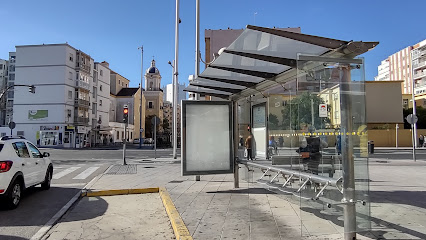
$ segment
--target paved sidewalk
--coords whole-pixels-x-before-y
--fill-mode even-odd
[[[161,159],[161,161],[148,161],[136,165],[137,173],[131,174],[103,174],[90,188],[94,190],[125,189],[137,188],[166,187],[176,207],[194,239],[290,239],[343,239],[343,219],[341,215],[326,215],[327,211],[311,211],[303,201],[292,195],[279,194],[266,190],[263,186],[256,183],[248,183],[242,180],[246,168],[240,168],[240,189],[233,189],[233,174],[201,176],[201,181],[195,181],[195,176],[181,177],[181,165],[172,159]],[[358,239],[426,239],[426,211],[424,179],[424,173],[426,169],[426,163],[422,161],[414,163],[410,161],[377,161],[373,157],[370,161],[372,231],[358,234]],[[123,197],[122,204],[128,204],[123,196],[117,196],[118,199]],[[301,211],[300,204],[303,206]]]

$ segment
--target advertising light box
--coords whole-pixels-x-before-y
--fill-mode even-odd
[[[182,105],[182,176],[193,175],[222,174],[233,172],[232,127],[232,103],[228,101],[193,101],[183,100]]]

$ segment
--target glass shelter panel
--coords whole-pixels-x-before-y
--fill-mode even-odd
[[[367,133],[365,99],[363,59],[333,59],[302,55],[299,55],[297,65],[296,94],[290,101],[290,105],[294,106],[291,110],[283,109],[282,113],[288,113],[289,123],[285,123],[292,131],[291,136],[296,139],[292,150],[297,152],[300,177],[297,184],[298,188],[296,192],[300,200],[300,215],[304,231],[310,235],[320,235],[329,234],[336,229],[325,221],[319,229],[315,222],[317,218],[328,219],[337,219],[338,225],[342,227],[341,232],[345,233],[366,231],[370,229],[369,179],[368,170]]]

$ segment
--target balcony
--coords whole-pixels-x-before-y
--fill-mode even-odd
[[[89,83],[78,80],[76,82],[76,86],[80,88],[87,89],[85,90],[90,90],[90,86]]]
[[[75,99],[75,104],[76,106],[89,108],[90,104],[90,102],[82,99]]]
[[[422,61],[416,64],[413,64],[413,69],[416,70],[422,68],[426,66],[426,60],[425,60],[423,61]]]
[[[420,79],[424,77],[426,77],[426,71],[422,71],[424,72],[420,72],[413,75],[413,79],[416,79],[414,80],[419,79]]]
[[[415,50],[413,53],[413,59],[416,59],[422,56],[426,55],[426,49],[421,49],[423,50]]]
[[[75,117],[74,119],[74,123],[79,124],[88,124],[89,120],[89,118],[83,117]]]

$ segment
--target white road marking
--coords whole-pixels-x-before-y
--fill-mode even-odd
[[[90,167],[84,171],[72,179],[85,179],[98,169],[100,168],[98,167]]]
[[[65,177],[64,176],[73,172],[80,168],[81,167],[71,167],[67,169],[62,171],[55,174],[54,174],[52,178],[55,179],[60,179],[61,177]]]

